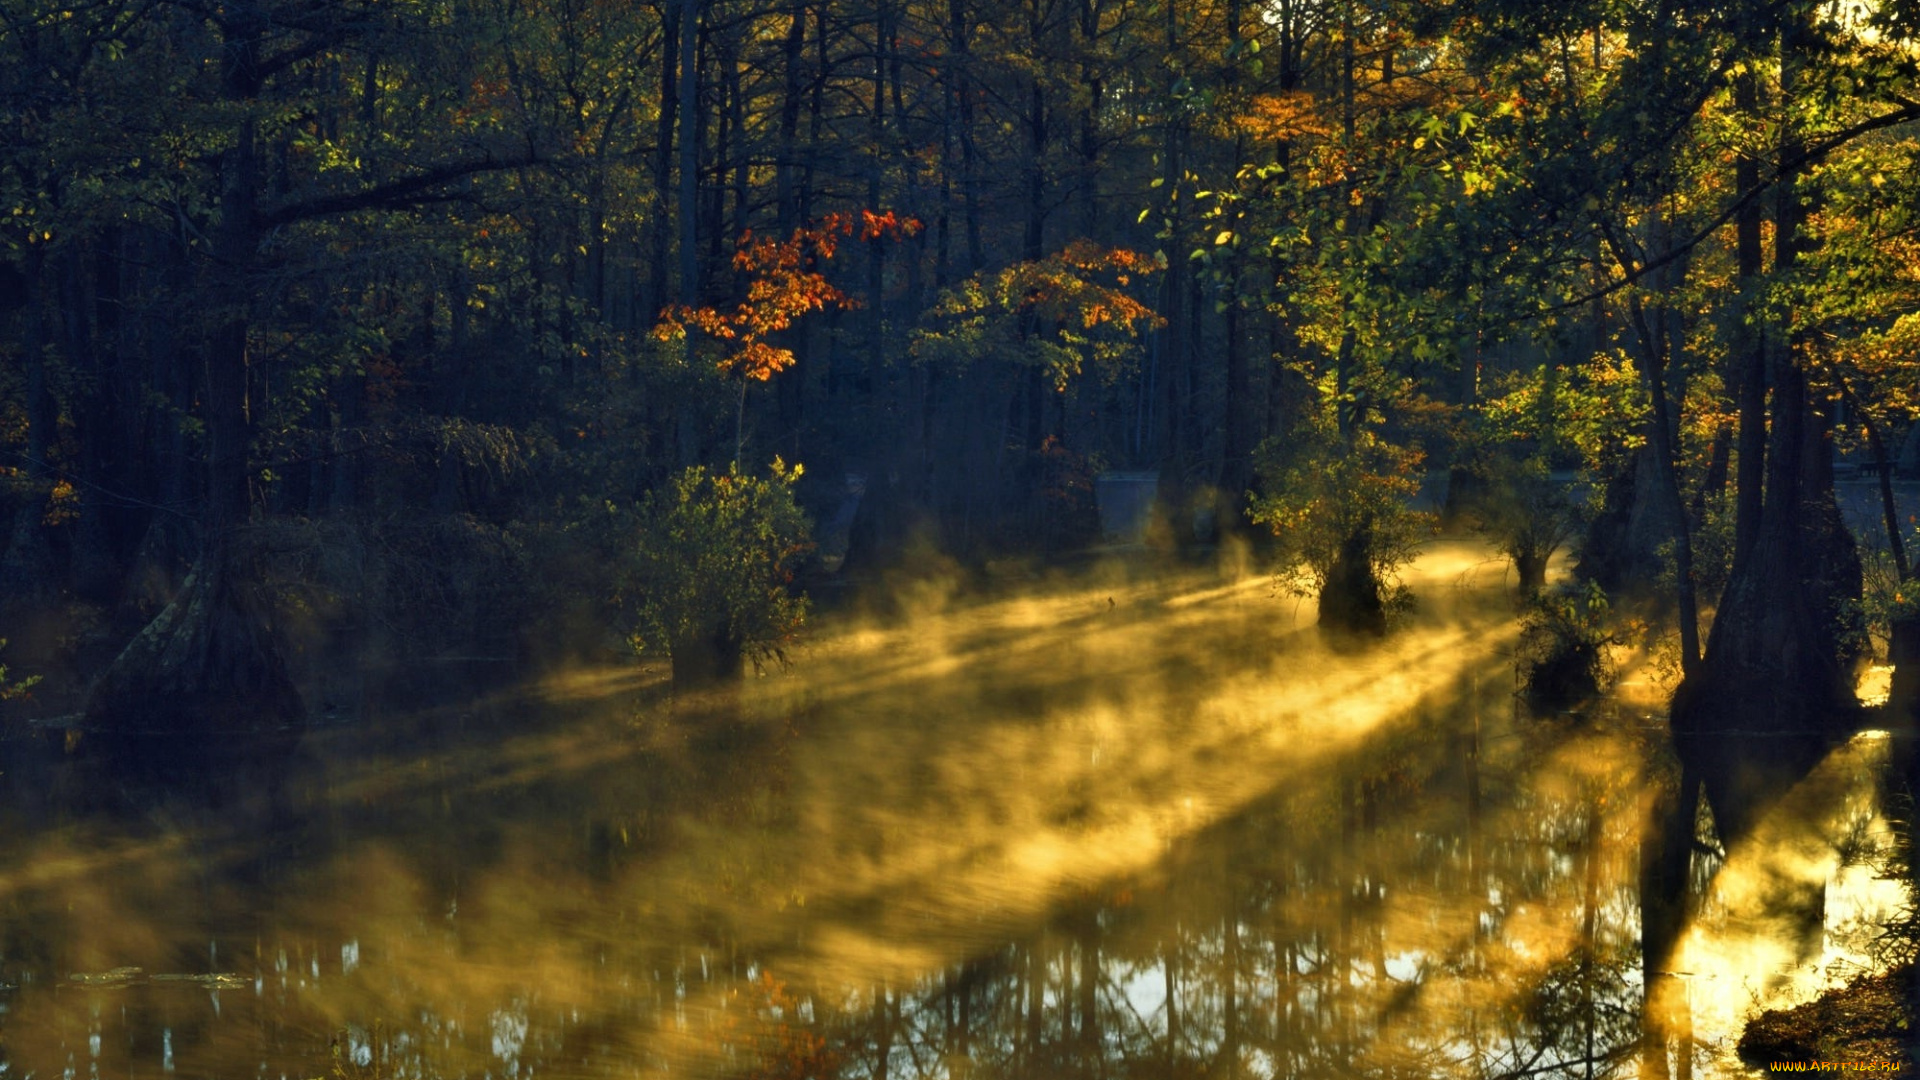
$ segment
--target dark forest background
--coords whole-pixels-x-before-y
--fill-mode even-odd
[[[248,709],[293,707],[273,656],[291,656],[297,678],[365,659],[488,658],[510,667],[617,647],[657,587],[630,566],[649,511],[692,467],[762,478],[775,458],[804,472],[774,474],[815,522],[813,559],[779,561],[783,587],[915,561],[1065,554],[1100,542],[1094,477],[1113,470],[1158,472],[1155,543],[1176,550],[1254,534],[1367,628],[1394,603],[1390,574],[1426,525],[1401,513],[1427,471],[1449,476],[1448,513],[1487,532],[1537,588],[1546,554],[1579,533],[1584,573],[1605,588],[1660,596],[1695,703],[1764,672],[1795,687],[1772,724],[1818,728],[1867,627],[1901,626],[1908,572],[1890,490],[1885,603],[1838,518],[1834,460],[1892,471],[1909,418],[1920,289],[1912,5],[1351,0],[659,0],[248,0],[6,0],[0,7],[0,579],[12,665],[80,685],[138,646],[90,707],[243,685]]]

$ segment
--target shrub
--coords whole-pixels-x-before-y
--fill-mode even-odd
[[[699,466],[685,471],[666,489],[649,494],[640,506],[638,534],[623,586],[636,614],[635,647],[666,652],[671,659],[675,684],[692,685],[739,675],[745,659],[785,661],[784,647],[804,621],[807,601],[790,590],[797,561],[810,549],[808,520],[794,500],[792,489],[802,470],[775,460],[766,479],[741,473],[737,467],[719,475]]]
[[[1615,675],[1606,647],[1614,640],[1608,623],[1610,608],[1605,592],[1595,583],[1589,582],[1582,588],[1565,589],[1533,599],[1523,620],[1517,656],[1523,696],[1536,711],[1556,711],[1598,696],[1611,688]]]

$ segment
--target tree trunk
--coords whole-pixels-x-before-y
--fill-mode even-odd
[[[1730,366],[1736,373],[1739,418],[1734,561],[1736,565],[1747,560],[1758,536],[1765,476],[1766,430],[1766,333],[1758,320],[1757,289],[1762,267],[1762,210],[1760,200],[1750,200],[1736,216],[1736,273],[1741,292]],[[1758,75],[1750,70],[1735,80],[1735,105],[1741,113],[1758,120]],[[1758,185],[1759,163],[1753,156],[1742,154],[1735,163],[1736,191],[1745,192]]]
[[[964,228],[968,259],[966,271],[969,275],[982,269],[985,261],[981,228],[978,164],[978,149],[974,135],[975,103],[971,66],[972,20],[965,0],[948,0],[948,30],[954,74],[953,84],[958,110]]]
[[[882,175],[886,164],[888,135],[886,111],[886,50],[890,17],[888,4],[882,2],[877,6],[874,53],[872,59],[870,108],[868,119],[870,145],[866,149],[866,202],[869,209],[878,211],[882,195]],[[876,235],[866,244],[866,312],[867,382],[878,384],[886,372],[885,249],[885,239]]]
[[[701,302],[697,244],[699,143],[698,130],[699,107],[697,68],[701,5],[698,0],[680,0],[679,79],[680,118],[679,123],[679,293],[682,303],[694,304]]]
[[[1079,0],[1080,76],[1083,97],[1080,109],[1079,151],[1081,175],[1078,190],[1080,205],[1080,234],[1088,239],[1098,235],[1100,151],[1099,130],[1101,103],[1104,96],[1104,83],[1098,64],[1097,55],[1101,9],[1100,0]]]
[[[1190,354],[1189,320],[1198,317],[1191,304],[1190,263],[1178,254],[1186,250],[1186,202],[1179,194],[1185,165],[1186,124],[1174,115],[1178,106],[1173,100],[1173,72],[1169,69],[1168,102],[1169,111],[1162,137],[1161,176],[1169,237],[1165,248],[1172,253],[1164,278],[1160,312],[1165,322],[1154,344],[1153,378],[1158,378],[1164,436],[1157,498],[1177,544],[1185,546],[1193,541],[1187,471],[1192,461],[1187,421]],[[1179,55],[1181,4],[1166,5],[1165,46],[1168,57]]]
[[[1736,566],[1722,598],[1699,677],[1683,681],[1672,706],[1676,738],[1690,740],[1733,738],[1758,750],[1774,745],[1790,761],[1817,754],[1856,714],[1850,651],[1843,637],[1848,601],[1861,595],[1861,568],[1853,542],[1841,519],[1832,490],[1828,418],[1810,397],[1804,372],[1783,349],[1773,363],[1774,407],[1766,505],[1752,552]]]
[[[1920,614],[1901,604],[1891,620],[1887,658],[1893,669],[1888,699],[1883,710],[1890,726],[1906,734],[1912,734],[1920,717]],[[1862,409],[1860,413],[1873,452],[1882,506],[1882,515],[1890,552],[1895,564],[1896,579],[1904,590],[1913,588],[1913,569],[1907,554],[1892,486],[1892,464],[1877,426]]]
[[[799,121],[803,91],[802,68],[808,11],[803,0],[791,5],[787,32],[783,40],[782,55],[783,91],[781,102],[776,169],[776,220],[780,238],[788,237],[798,223],[797,188]]]
[[[1267,291],[1261,296],[1267,312],[1268,376],[1265,414],[1260,437],[1273,438],[1294,427],[1312,396],[1311,382],[1293,366],[1301,347],[1292,317],[1279,300],[1290,292],[1290,272],[1286,256],[1276,249],[1269,255]],[[1302,74],[1296,61],[1301,45],[1301,29],[1295,9],[1283,6],[1280,12],[1282,16],[1273,27],[1278,36],[1278,91],[1289,95],[1298,89]],[[1288,205],[1283,200],[1292,181],[1292,140],[1283,137],[1275,141],[1273,159],[1275,170],[1267,201],[1278,208]]]
[[[744,650],[725,625],[718,625],[669,644],[672,685],[677,689],[696,689],[738,679],[744,672]]]
[[[272,603],[259,589],[237,581],[239,563],[230,544],[215,541],[202,555],[181,594],[134,638],[92,688],[85,708],[86,726],[103,732],[153,735],[252,734],[303,727],[305,708],[288,672],[272,616]]]
[[[809,7],[803,0],[792,5],[782,51],[784,84],[778,135],[778,160],[776,168],[776,220],[778,236],[788,238],[804,221],[803,204],[808,201],[801,189],[810,179],[811,169],[803,170],[799,158],[799,123],[802,99],[807,93],[802,77]],[[781,431],[782,452],[797,460],[800,455],[799,430],[804,412],[804,398],[808,368],[806,362],[807,333],[803,326],[784,332],[779,341],[791,350],[794,358],[790,368],[776,384],[776,402]],[[817,116],[814,125],[817,138]]]
[[[1363,518],[1343,541],[1321,592],[1319,626],[1339,632],[1383,636],[1386,626],[1381,583],[1372,566],[1373,521]],[[1342,314],[1344,326],[1334,359],[1335,425],[1341,444],[1351,453],[1366,419],[1368,405],[1354,389],[1359,343],[1352,308]],[[1344,144],[1351,153],[1357,148],[1356,60],[1352,3],[1342,7],[1343,30],[1341,36],[1341,100]],[[1350,173],[1344,183],[1343,260],[1356,260],[1361,238],[1365,235],[1357,176]],[[1377,213],[1378,200],[1370,200],[1369,213]]]
[[[1862,594],[1862,573],[1857,551],[1836,506],[1831,465],[1831,421],[1824,403],[1813,396],[1802,360],[1811,345],[1804,334],[1776,335],[1769,359],[1773,403],[1767,450],[1765,498],[1753,547],[1733,568],[1699,671],[1683,680],[1670,710],[1676,745],[1684,760],[1705,761],[1709,796],[1717,810],[1727,811],[1723,837],[1737,834],[1781,773],[1805,768],[1858,717],[1848,633],[1850,603]],[[1775,269],[1789,272],[1805,249],[1807,208],[1797,185],[1789,179],[1777,188]],[[1790,22],[1782,35],[1782,102],[1789,102],[1811,35],[1806,27]],[[1783,162],[1800,159],[1799,134],[1788,124],[1780,148]]]
[[[1695,589],[1691,537],[1679,487],[1676,439],[1679,424],[1670,407],[1667,390],[1668,372],[1678,369],[1677,358],[1668,351],[1666,336],[1653,329],[1637,296],[1631,301],[1633,316],[1645,345],[1644,374],[1651,404],[1650,422],[1655,459],[1656,497],[1662,504],[1674,547],[1682,673],[1693,673],[1699,662],[1699,619]],[[1658,317],[1664,320],[1664,304]]]
[[[1245,512],[1253,478],[1253,393],[1241,289],[1246,270],[1243,199],[1235,199],[1225,227],[1234,235],[1227,262],[1224,302],[1224,391],[1221,459],[1214,517],[1217,531],[1240,533],[1246,522]],[[1236,86],[1240,58],[1242,6],[1239,0],[1231,0],[1226,6],[1229,52],[1226,79],[1230,93]],[[1237,134],[1233,141],[1231,176],[1239,178],[1246,164],[1245,137]]]
[[[256,202],[260,188],[255,127],[250,117],[239,122],[233,145],[221,155],[219,221],[213,237],[214,310],[219,321],[203,350],[208,480],[203,511],[205,544],[187,587],[127,646],[94,686],[84,711],[89,726],[109,731],[180,734],[257,732],[303,726],[306,712],[290,678],[268,598],[248,580],[252,570],[240,556],[241,534],[251,515],[248,462],[252,431],[247,397],[253,262],[262,240]],[[221,25],[226,42],[223,76],[223,97],[238,108],[250,111],[257,89],[258,43],[265,30],[258,13],[244,8]]]
[[[1581,544],[1578,572],[1581,578],[1595,582],[1609,592],[1644,592],[1656,582],[1660,568],[1658,546],[1675,532],[1666,501],[1658,496],[1657,451],[1650,441],[1644,444],[1605,481],[1601,510],[1588,525]]]
[[[1487,482],[1465,455],[1456,453],[1448,468],[1447,489],[1441,515],[1443,525],[1450,527],[1482,509],[1486,494]],[[1476,331],[1471,350],[1461,359],[1460,404],[1470,410],[1479,403],[1479,377],[1483,359],[1483,346],[1480,333]],[[1542,431],[1552,430],[1551,424],[1542,424]]]
[[[26,378],[27,459],[25,492],[15,510],[9,538],[0,561],[0,595],[9,606],[45,603],[58,592],[52,553],[43,520],[54,477],[50,461],[58,411],[47,374],[47,348],[48,306],[44,244],[29,244],[26,253],[26,305],[24,334],[20,343]]]
[[[1689,513],[1689,525],[1697,530],[1705,526],[1707,513],[1712,502],[1725,493],[1730,473],[1732,447],[1735,431],[1732,423],[1724,421],[1716,426],[1710,446],[1706,471],[1695,493]]]
[[[1519,590],[1523,596],[1535,596],[1544,589],[1548,563],[1552,552],[1528,551],[1516,552],[1512,557],[1517,577]]]
[[[105,606],[118,600],[124,567],[119,564],[116,526],[124,528],[129,514],[105,493],[140,489],[125,467],[136,458],[128,451],[130,431],[138,430],[128,403],[139,400],[132,392],[135,381],[114,371],[107,357],[137,355],[138,344],[128,341],[123,319],[123,265],[130,243],[120,230],[112,229],[97,241],[89,260],[73,258],[70,270],[72,301],[86,315],[68,320],[66,350],[92,388],[82,395],[82,416],[74,417],[78,472],[90,482],[81,493],[81,505],[67,571],[76,596]]]
[[[679,82],[676,65],[680,47],[682,5],[676,2],[665,5],[663,12],[664,26],[660,65],[660,101],[653,161],[654,209],[650,226],[651,263],[641,319],[649,327],[671,302],[688,299],[675,292],[668,266],[668,229],[665,209],[672,204],[674,143],[679,107]]]

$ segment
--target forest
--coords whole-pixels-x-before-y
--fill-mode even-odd
[[[969,558],[1081,550],[1100,539],[1094,478],[1125,469],[1157,474],[1158,541],[1181,549],[1251,535],[1321,601],[1323,621],[1377,633],[1398,600],[1392,575],[1432,523],[1407,509],[1425,473],[1446,475],[1445,517],[1478,524],[1537,589],[1549,553],[1572,540],[1584,580],[1660,597],[1678,637],[1680,729],[1719,727],[1716,709],[1763,684],[1767,730],[1816,732],[1845,700],[1869,620],[1902,651],[1919,648],[1898,586],[1912,571],[1890,485],[1908,425],[1916,322],[1914,9],[1902,4],[1138,3],[953,3],[8,4],[6,15],[4,514],[11,521],[1,565],[16,664],[92,677],[131,642],[86,707],[93,718],[171,726],[298,718],[282,611],[300,609],[320,640],[377,627],[418,649],[547,658],[603,643],[608,628],[679,650],[689,671],[739,669],[742,651],[779,646],[801,611],[772,592],[819,568],[799,530],[859,502],[822,554],[887,566],[928,548]],[[1860,559],[1834,508],[1834,462],[1887,479],[1884,594],[1864,599]],[[666,552],[675,541],[708,551],[729,528],[759,569],[733,584]]]
[[[1511,568],[1524,693],[1543,712],[1604,695],[1622,649],[1654,668],[1682,781],[1649,810],[1670,834],[1690,827],[1701,784],[1723,838],[1753,830],[1762,798],[1866,723],[1855,685],[1870,662],[1891,670],[1885,725],[1909,733],[1920,710],[1920,424],[1920,2],[1898,0],[0,0],[0,720],[95,736],[254,738],[325,723],[439,669],[422,701],[588,665],[659,659],[688,693],[798,666],[809,616],[935,573],[980,585],[1125,550],[1173,569],[1244,557],[1270,577],[1273,618],[1299,598],[1341,656],[1380,649],[1446,586],[1410,575],[1436,535],[1473,538]],[[1648,955],[1677,936],[1686,842],[1640,867]],[[1139,520],[1115,524],[1124,485],[1151,498]],[[1099,1043],[1091,989],[1078,1036]]]

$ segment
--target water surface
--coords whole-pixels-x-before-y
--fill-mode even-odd
[[[669,698],[655,670],[579,670],[485,701],[319,729],[276,758],[207,750],[207,770],[10,749],[0,845],[0,1046],[7,1076],[752,1076],[1033,1077],[1642,1075],[1646,1068],[1640,886],[1650,799],[1672,782],[1657,716],[1615,705],[1581,718],[1527,718],[1513,704],[1513,616],[1498,563],[1457,544],[1435,547],[1415,569],[1422,605],[1405,630],[1364,652],[1329,649],[1311,629],[1312,609],[1232,571],[1107,568],[1006,582],[1004,599],[964,598],[939,580],[899,587],[886,614],[831,620],[790,671],[711,695]],[[1807,996],[1861,955],[1856,932],[1879,901],[1857,867],[1886,845],[1875,792],[1884,739],[1849,745],[1724,862],[1706,845],[1693,872],[1718,875],[1679,954],[1655,976],[1685,986],[1692,1032],[1676,1026],[1662,1050],[1706,1073],[1738,1071],[1729,1047],[1753,1004]]]

